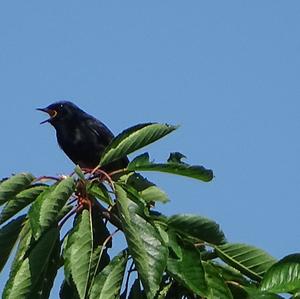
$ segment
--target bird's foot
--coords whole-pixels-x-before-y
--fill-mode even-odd
[[[97,167],[93,169],[85,168],[82,169],[85,174],[89,173],[91,174],[91,178],[95,178],[95,177],[99,178],[100,182],[105,181],[109,182],[108,183],[114,191],[114,186],[113,181],[110,175],[105,171],[100,168],[100,166],[97,166]]]

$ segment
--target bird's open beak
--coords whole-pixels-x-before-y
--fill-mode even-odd
[[[40,124],[43,124],[50,121],[55,117],[56,117],[57,113],[57,112],[58,111],[47,108],[38,108],[35,110],[41,111],[46,113],[51,117],[41,122]]]

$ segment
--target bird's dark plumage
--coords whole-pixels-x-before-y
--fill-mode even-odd
[[[48,113],[50,118],[41,123],[49,122],[55,129],[57,137],[58,144],[71,160],[82,168],[94,168],[99,164],[100,158],[104,150],[112,140],[114,136],[110,130],[100,121],[85,112],[71,102],[67,101],[61,101],[52,104],[45,108],[39,108],[38,110]],[[127,167],[128,162],[127,156],[102,167],[107,171],[111,171]]]

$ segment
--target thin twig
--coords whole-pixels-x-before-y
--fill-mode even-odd
[[[91,173],[92,175],[96,174],[97,175],[101,174],[102,175],[105,177],[111,187],[113,191],[115,191],[114,186],[114,184],[109,174],[103,170],[98,166],[97,167],[93,169],[85,168],[81,169],[86,173]]]
[[[107,244],[119,230],[120,229],[117,229],[105,239],[102,245],[102,246],[97,262],[94,272],[91,282],[90,286],[91,284],[92,286],[97,272],[98,266],[99,268],[100,261],[102,257],[103,252],[106,247]]]
[[[58,226],[59,228],[60,229],[70,217],[76,213],[77,213],[77,211],[78,207],[76,207],[68,213],[61,221]]]
[[[128,172],[127,168],[123,168],[123,169],[116,170],[109,173],[108,175],[111,176],[121,173],[125,172],[123,173]]]
[[[133,271],[134,263],[133,260],[128,271],[127,272],[127,276],[125,285],[125,289],[124,291],[127,296],[127,294],[129,285],[129,281],[130,275]]]

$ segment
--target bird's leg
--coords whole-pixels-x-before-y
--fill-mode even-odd
[[[97,165],[91,172],[91,174],[94,174],[99,168],[100,170],[100,165]]]
[[[109,174],[101,169],[100,168],[96,170],[97,175],[99,172],[100,174],[101,175],[105,177],[103,178],[106,178],[113,191],[115,191],[114,186],[114,184]]]

